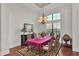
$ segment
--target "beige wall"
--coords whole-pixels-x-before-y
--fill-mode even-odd
[[[75,51],[79,52],[79,4],[72,4],[72,27],[73,25],[72,30],[73,28],[72,32],[73,42],[72,40],[73,46],[73,51]]]
[[[1,3],[0,5],[0,53],[1,51]]]

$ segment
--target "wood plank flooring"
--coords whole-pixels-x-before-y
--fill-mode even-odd
[[[79,56],[79,52],[75,52],[71,50],[73,49],[66,47],[62,46],[59,51],[58,54],[58,56]],[[4,56],[20,56],[16,51],[19,49],[26,47],[24,46],[17,46],[17,47],[10,49],[10,53]]]

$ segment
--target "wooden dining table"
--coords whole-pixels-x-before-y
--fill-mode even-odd
[[[25,44],[33,46],[35,48],[37,49],[35,50],[42,51],[42,46],[48,44],[48,42],[50,42],[52,37],[50,36],[44,36],[46,37],[41,37],[28,39],[25,43]]]

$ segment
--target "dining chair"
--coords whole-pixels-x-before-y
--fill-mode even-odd
[[[51,53],[52,47],[53,39],[51,39],[51,40],[47,45],[43,46],[43,51],[44,51],[48,54],[46,55],[51,55],[52,51]]]
[[[57,35],[55,40],[52,45],[53,50],[56,51],[59,44],[59,41],[60,37],[61,36]]]
[[[49,41],[47,45],[43,46],[43,49],[46,50],[50,50],[51,48],[53,43],[54,43],[55,38],[52,34],[52,37],[50,43]]]
[[[27,35],[27,39],[31,39],[32,37],[31,36],[33,35],[29,34]]]
[[[43,49],[46,51],[50,51],[51,50],[56,51],[56,49],[59,43],[60,36],[58,34],[55,39],[52,38],[51,40],[47,45],[43,46]]]

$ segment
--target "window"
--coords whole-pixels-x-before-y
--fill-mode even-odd
[[[60,21],[58,20],[61,20],[61,13],[54,13],[47,16],[47,18],[48,23],[46,25],[47,32],[50,33],[52,32],[52,22],[51,22],[53,19],[53,32],[55,35],[60,34],[60,29],[61,25],[60,27]]]
[[[53,16],[53,20],[60,20],[61,18],[61,14],[59,13],[54,13]]]
[[[54,21],[56,20],[60,20],[61,18],[61,13],[54,13],[47,16],[47,21],[52,21],[52,17]]]
[[[47,16],[47,21],[52,21],[52,14],[51,14]]]
[[[55,35],[60,34],[60,22],[54,22],[53,25],[53,31]]]
[[[47,23],[46,26],[47,32],[50,33],[52,32],[52,23]]]

